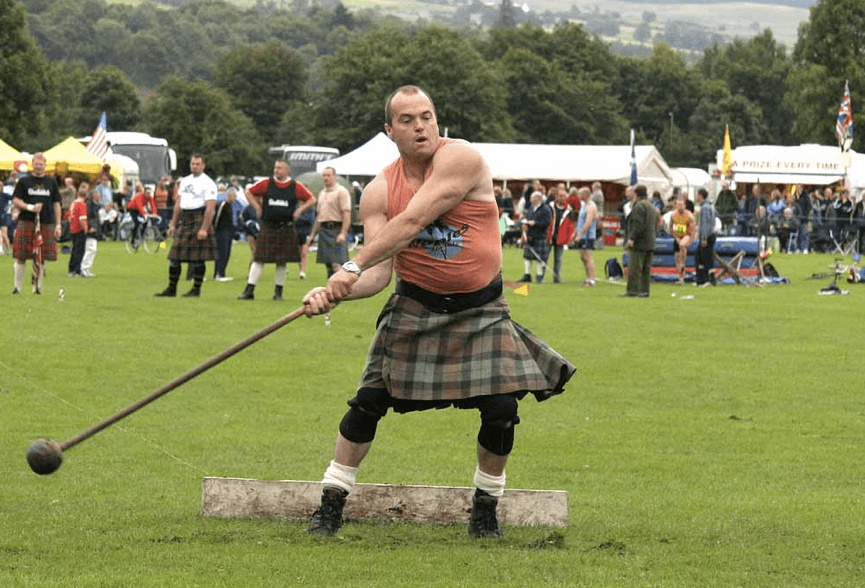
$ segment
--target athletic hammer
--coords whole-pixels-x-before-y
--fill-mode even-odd
[[[301,307],[261,330],[220,353],[144,398],[125,408],[69,440],[59,444],[52,440],[36,440],[27,450],[27,462],[34,472],[41,475],[51,474],[60,467],[64,452],[104,429],[114,424],[209,369],[215,366],[304,314],[304,308]]]

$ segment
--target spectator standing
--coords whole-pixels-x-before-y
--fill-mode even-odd
[[[101,235],[101,224],[99,216],[100,211],[99,194],[95,190],[91,190],[88,182],[83,182],[79,187],[80,192],[83,186],[86,195],[88,230],[85,242],[85,250],[81,265],[81,276],[87,278],[96,277],[92,272],[92,268],[96,257],[98,245],[98,241]]]
[[[622,296],[645,298],[649,297],[651,278],[651,260],[655,245],[656,234],[660,216],[658,211],[648,200],[648,192],[644,185],[639,184],[634,187],[627,187],[626,195],[631,196],[635,201],[628,219],[627,233],[628,237],[624,247],[629,251],[627,290]]]
[[[55,179],[45,176],[46,157],[40,152],[35,154],[32,159],[32,174],[19,178],[14,190],[12,202],[19,211],[18,224],[13,245],[14,267],[14,287],[13,294],[20,294],[26,269],[26,260],[31,259],[35,262],[34,251],[37,241],[37,229],[41,234],[42,240],[41,251],[42,263],[33,284],[33,292],[40,295],[45,272],[45,261],[57,261],[57,241],[61,233],[61,198]]]
[[[594,203],[596,208],[599,226],[602,225],[603,219],[605,212],[605,197],[601,182],[595,181],[592,185],[592,191],[591,198]],[[601,233],[595,242],[595,248],[601,251],[604,247],[602,231]]]
[[[217,257],[214,270],[214,279],[219,282],[233,281],[233,277],[227,276],[226,271],[230,257],[235,228],[234,209],[233,205],[236,200],[236,191],[232,186],[226,189],[225,199],[219,203],[215,216],[214,224],[217,246]]]
[[[730,181],[724,180],[722,184],[722,188],[718,195],[714,206],[717,214],[722,223],[722,230],[724,234],[730,234],[735,220],[736,213],[738,209],[738,200],[735,193],[730,187]]]
[[[307,246],[311,245],[317,234],[318,236],[317,263],[325,265],[328,278],[338,271],[342,264],[348,261],[348,252],[347,237],[351,224],[351,199],[347,190],[338,184],[334,168],[326,167],[322,172],[324,187],[318,194],[316,221],[306,242]]]
[[[284,159],[277,159],[274,164],[273,176],[259,181],[247,190],[246,194],[262,223],[261,232],[257,240],[255,252],[249,272],[246,289],[237,297],[242,300],[254,300],[254,290],[263,272],[263,264],[268,263],[275,263],[275,288],[273,300],[283,300],[283,287],[287,272],[286,263],[300,261],[300,249],[294,224],[303,212],[315,205],[316,199],[304,186],[291,178],[289,165]]]
[[[85,251],[86,237],[90,230],[87,213],[87,190],[85,184],[82,185],[68,211],[69,227],[72,243],[70,258],[68,264],[68,277],[77,277],[82,275],[82,262]]]
[[[597,233],[598,210],[588,188],[583,187],[577,192],[582,204],[576,224],[574,240],[577,244],[587,277],[582,286],[595,287],[595,268],[592,253],[596,241]]]
[[[308,239],[316,219],[316,207],[310,207],[300,215],[295,223],[295,227],[298,241],[298,246],[300,247],[299,278],[306,279],[306,272],[309,248]]]
[[[704,188],[700,188],[697,192],[696,200],[700,209],[698,218],[697,235],[699,242],[695,260],[696,272],[695,278],[696,284],[700,286],[708,283],[710,279],[710,273],[714,266],[714,247],[716,240],[715,230],[716,222],[716,216],[714,208],[708,197],[708,191]]]
[[[100,203],[103,207],[107,204],[114,206],[112,191],[111,179],[109,173],[103,172],[100,177],[99,182],[96,188],[100,196]]]
[[[69,217],[68,213],[70,208],[77,197],[77,191],[74,180],[71,176],[64,177],[64,186],[59,189],[61,196],[61,235],[60,240],[65,241],[69,239],[70,232],[69,223]]]
[[[251,256],[250,261],[250,267],[255,256],[257,240],[261,229],[261,224],[256,211],[252,204],[247,204],[242,210],[240,214],[240,223],[243,229],[247,243],[249,244]]]
[[[843,245],[847,241],[850,230],[850,223],[853,210],[853,204],[849,197],[849,191],[845,186],[838,190],[838,197],[832,204],[836,221],[835,224],[837,231],[835,235],[837,241]]]
[[[178,194],[168,232],[168,237],[174,237],[168,257],[169,261],[169,283],[165,290],[155,295],[159,297],[176,297],[178,283],[182,272],[181,263],[187,262],[193,267],[194,286],[183,297],[199,297],[206,270],[205,261],[216,259],[216,240],[212,230],[212,220],[215,210],[217,187],[214,181],[205,173],[206,163],[203,156],[196,153],[190,159],[190,174],[181,179],[178,189]]]
[[[522,242],[524,246],[524,259],[525,273],[519,281],[526,283],[531,282],[531,272],[532,264],[537,262],[536,277],[536,283],[542,283],[550,250],[550,245],[546,239],[547,230],[552,220],[551,208],[545,204],[543,192],[537,191],[532,193],[530,201],[530,208],[526,214],[522,226]]]
[[[573,243],[574,231],[575,227],[568,201],[568,193],[564,184],[560,182],[552,210],[552,219],[548,231],[554,256],[553,277],[554,283],[561,283],[562,260],[565,246]]]

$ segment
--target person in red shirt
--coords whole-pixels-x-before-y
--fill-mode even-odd
[[[86,199],[88,194],[89,186],[88,182],[82,182],[78,189],[75,199],[69,208],[68,213],[69,228],[72,241],[72,249],[68,266],[68,277],[82,276],[81,265],[85,250],[86,238],[90,228],[88,223]]]
[[[247,197],[262,222],[261,232],[257,239],[253,261],[250,267],[247,285],[238,298],[242,300],[253,300],[255,287],[262,274],[264,263],[276,263],[274,300],[283,300],[283,287],[287,272],[287,262],[301,262],[301,253],[294,224],[304,211],[316,205],[316,199],[307,188],[290,177],[290,166],[285,160],[279,159],[274,163],[273,176],[260,181],[245,191]]]
[[[132,237],[133,235],[133,242],[137,244],[139,236],[139,231],[147,217],[156,215],[158,209],[155,200],[149,190],[144,188],[143,184],[137,183],[135,194],[127,204],[127,210],[130,214],[134,223]]]

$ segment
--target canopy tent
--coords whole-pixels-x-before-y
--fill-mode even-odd
[[[630,169],[631,149],[629,145],[615,146],[555,145],[473,143],[490,167],[493,179],[503,181],[523,181],[536,179],[552,181],[581,182],[601,181],[627,186],[630,182]],[[385,134],[380,132],[364,145],[340,157],[316,164],[319,172],[325,167],[332,167],[340,174],[350,176],[374,176],[399,156],[396,146]],[[667,194],[672,184],[673,175],[660,153],[652,146],[635,146],[639,182],[646,185],[650,193],[655,189]]]
[[[713,181],[711,176],[704,170],[697,168],[683,168],[671,168],[673,179],[672,185],[679,188],[688,195],[690,201],[694,202],[696,199],[696,192],[701,188],[705,188],[710,195],[712,194]]]
[[[332,167],[339,175],[352,177],[363,176],[375,176],[385,167],[395,160],[399,156],[396,144],[383,133],[379,132],[371,139],[356,149],[339,157],[316,163],[316,171],[320,172],[326,167]]]
[[[24,159],[24,156],[19,152],[0,139],[0,171],[10,171],[14,170],[16,162]]]
[[[104,164],[102,160],[92,154],[74,137],[68,137],[66,140],[44,152],[46,159],[46,173],[60,175],[68,173],[78,173],[88,175],[91,180],[96,178],[100,173]]]
[[[847,174],[854,175],[865,163],[860,155],[854,151],[849,152],[849,167],[845,170],[845,160],[840,148],[813,144],[804,144],[799,146],[743,146],[732,150],[732,162],[733,179],[739,183],[826,185],[840,181]],[[719,170],[723,161],[723,150],[717,150],[717,165]]]

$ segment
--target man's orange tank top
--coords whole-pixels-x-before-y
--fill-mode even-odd
[[[493,201],[485,202],[462,200],[459,204],[422,230],[406,249],[396,255],[394,259],[394,268],[399,278],[440,294],[473,292],[487,286],[501,271],[502,253],[497,204]],[[383,170],[387,181],[388,203],[387,219],[392,219],[404,210],[416,192],[407,178],[400,158]],[[447,146],[453,140],[441,139],[440,149]],[[427,179],[432,172],[431,167],[427,173]]]

